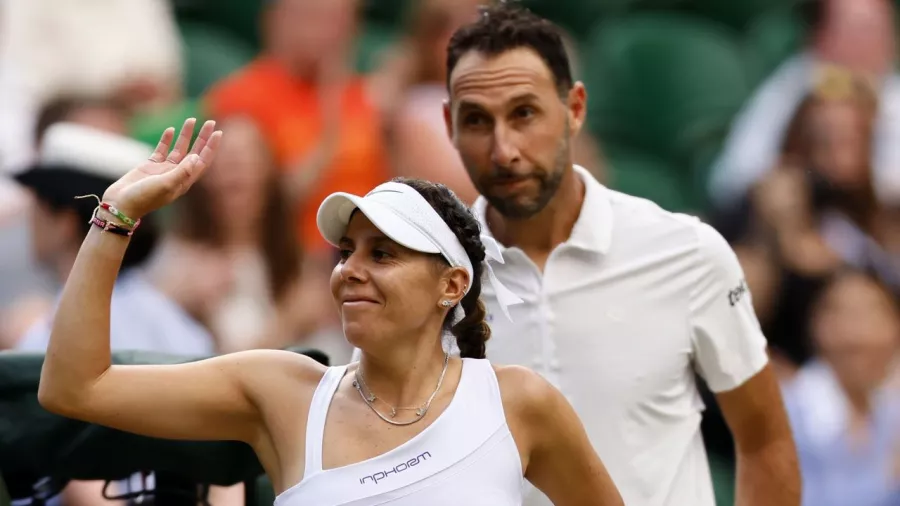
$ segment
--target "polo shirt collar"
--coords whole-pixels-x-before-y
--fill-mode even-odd
[[[564,244],[581,249],[604,255],[608,252],[612,240],[613,212],[608,189],[598,182],[589,171],[578,165],[574,165],[573,170],[582,180],[585,186],[585,194],[580,212],[569,238]],[[487,222],[486,213],[488,202],[483,196],[479,196],[473,206],[473,212],[481,226],[483,234],[493,237]],[[509,247],[498,242],[504,251]]]

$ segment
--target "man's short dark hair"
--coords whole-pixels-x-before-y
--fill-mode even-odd
[[[527,48],[536,52],[550,69],[560,94],[566,94],[572,87],[573,81],[570,63],[560,31],[553,23],[532,13],[527,9],[509,2],[502,2],[496,5],[481,8],[479,19],[462,27],[455,32],[449,43],[447,53],[447,85],[449,90],[450,77],[458,62],[467,52],[474,51],[489,56],[496,56],[514,49]]]

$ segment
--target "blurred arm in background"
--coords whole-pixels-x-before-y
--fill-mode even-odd
[[[810,30],[805,48],[780,66],[760,87],[735,119],[721,154],[713,167],[710,182],[710,193],[717,207],[728,207],[779,162],[779,153],[791,121],[805,96],[814,89],[818,76],[833,66],[846,67],[852,71],[867,76],[875,86],[883,104],[877,122],[873,152],[875,159],[874,171],[878,188],[896,194],[900,193],[900,180],[897,176],[897,164],[900,160],[900,150],[894,134],[900,130],[900,80],[894,66],[896,36],[893,4],[887,0],[822,0],[808,3],[811,8],[805,13]]]

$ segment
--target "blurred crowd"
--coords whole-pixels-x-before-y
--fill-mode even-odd
[[[148,154],[165,126],[178,125],[185,116],[216,119],[225,136],[220,155],[208,174],[171,209],[146,218],[134,238],[113,299],[113,347],[195,356],[296,345],[323,350],[337,365],[351,358],[332,307],[328,277],[337,257],[318,235],[314,219],[320,201],[335,190],[362,193],[396,175],[443,182],[469,203],[478,196],[446,132],[442,107],[446,97],[445,47],[455,28],[476,16],[480,0],[420,0],[409,2],[399,34],[372,52],[367,70],[357,64],[366,6],[363,0],[268,0],[259,2],[258,54],[195,91],[198,72],[211,68],[227,46],[187,57],[177,1],[149,0],[70,2],[60,0],[8,0],[0,3],[0,349],[44,350],[56,295],[72,266],[96,201],[71,197],[96,194]],[[749,290],[779,371],[800,454],[806,505],[875,505],[900,483],[900,307],[900,76],[897,72],[896,6],[889,0],[758,0],[775,8],[796,4],[806,23],[800,47],[775,67],[737,109],[704,179],[709,205],[678,210],[700,214],[728,238],[742,262]],[[612,188],[620,188],[601,128],[573,145],[575,160]],[[716,484],[727,505],[732,449],[709,399],[705,430],[710,453],[725,477]],[[576,76],[593,65],[579,50],[579,36],[569,34]],[[69,491],[70,504],[96,504],[83,498]]]

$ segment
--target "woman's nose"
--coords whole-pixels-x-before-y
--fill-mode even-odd
[[[364,262],[363,262],[358,253],[352,253],[339,265],[341,281],[360,283],[366,279]]]

